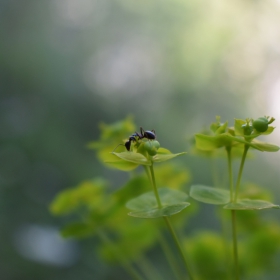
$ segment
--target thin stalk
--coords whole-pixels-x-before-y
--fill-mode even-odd
[[[249,149],[249,145],[245,144],[244,147],[244,149],[241,161],[239,170],[238,177],[236,185],[235,190],[234,202],[237,202],[238,194],[240,186],[241,179],[245,161],[247,153]]]
[[[153,164],[150,167],[150,168],[152,183],[153,188],[154,192],[157,202],[159,208],[162,208],[162,206],[158,192],[156,185],[155,177],[154,173]]]
[[[233,247],[234,262],[235,272],[235,279],[237,280],[241,279],[239,277],[239,269],[238,252],[237,240],[236,227],[236,210],[231,210],[232,222],[232,229]]]
[[[231,251],[228,245],[227,238],[230,234],[228,227],[228,224],[225,215],[224,215],[220,213],[219,214],[221,218],[221,223],[222,235],[224,251],[224,264],[226,268],[226,275],[227,275],[226,279],[232,279],[231,266],[231,262],[228,257],[230,254],[231,256]]]
[[[235,280],[239,280],[239,270],[238,251],[237,241],[236,224],[236,211],[231,209],[232,234],[233,250],[234,267],[235,275]],[[227,147],[226,149],[227,153],[228,165],[229,183],[230,187],[230,201],[235,203],[235,199],[233,187],[233,181],[232,164],[231,151],[231,147]],[[244,166],[244,162],[246,155],[247,154],[243,155],[241,163],[241,166]],[[240,169],[239,171],[239,175],[242,174],[242,168],[240,174]],[[239,183],[241,181],[240,180],[241,176],[239,179]],[[236,195],[236,188],[235,190],[235,195]]]
[[[234,191],[233,188],[233,181],[232,164],[231,151],[231,147],[226,147],[228,163],[228,172],[229,178],[230,194],[230,201],[233,202]]]
[[[112,254],[114,254],[127,272],[134,280],[143,280],[143,279],[131,264],[127,262],[123,256],[121,251],[120,251],[115,247],[113,243],[109,238],[102,230],[98,230],[97,233],[99,237],[102,241],[104,244],[108,244],[110,249],[111,249]]]
[[[163,218],[165,221],[173,239],[180,254],[185,265],[187,271],[191,280],[193,279],[193,278],[190,272],[189,266],[188,266],[186,258],[184,254],[178,238],[174,230],[168,217],[163,217]],[[151,179],[153,188],[157,202],[159,208],[162,208],[162,204],[160,200],[160,199],[156,185],[155,176],[154,174],[153,163],[150,167]]]
[[[239,271],[238,250],[237,238],[236,223],[236,210],[231,210],[232,224],[232,229],[233,249],[234,264],[235,270],[235,280],[239,280]],[[243,153],[239,169],[235,190],[233,201],[232,200],[232,186],[231,189],[231,202],[232,202],[236,203],[238,198],[239,188],[240,190],[240,184],[244,167],[246,156],[249,149],[249,145],[245,144]],[[230,185],[232,185],[232,172],[230,154],[228,151],[229,172],[230,181],[231,181]]]

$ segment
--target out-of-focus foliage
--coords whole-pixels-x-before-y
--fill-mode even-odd
[[[194,268],[196,279],[202,280],[205,279],[216,279],[218,280],[227,279],[228,269],[228,262],[226,252],[225,245],[228,246],[221,237],[220,235],[214,232],[204,231],[205,232],[198,233],[194,236],[186,240],[185,241],[185,248],[191,257]]]

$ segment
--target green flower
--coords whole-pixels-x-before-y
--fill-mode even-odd
[[[257,123],[251,119],[242,120],[240,119],[235,119],[234,127],[228,127],[228,122],[221,124],[218,117],[216,123],[211,124],[210,128],[212,132],[212,135],[206,134],[195,134],[196,145],[197,149],[204,151],[212,151],[219,148],[224,147],[238,148],[242,148],[244,144],[249,146],[260,151],[275,152],[279,150],[279,146],[274,145],[269,143],[259,141],[254,139],[261,135],[268,135],[272,133],[274,129],[274,127],[268,125],[274,121],[274,117],[267,121],[267,128],[263,133],[259,131],[253,126]]]

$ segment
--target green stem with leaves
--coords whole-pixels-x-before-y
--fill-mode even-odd
[[[191,274],[187,260],[184,254],[178,238],[168,217],[164,216],[163,219],[164,219],[169,231],[170,232],[173,239],[180,254],[190,278],[192,280],[194,279]],[[156,183],[154,172],[153,163],[152,164],[150,167],[150,175],[152,176],[149,176],[151,180],[154,192],[157,202],[159,208],[162,208],[162,204],[158,192],[157,188]]]

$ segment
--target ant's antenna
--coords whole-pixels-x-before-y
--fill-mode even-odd
[[[120,146],[126,146],[123,144],[118,144],[111,153],[112,153]]]

